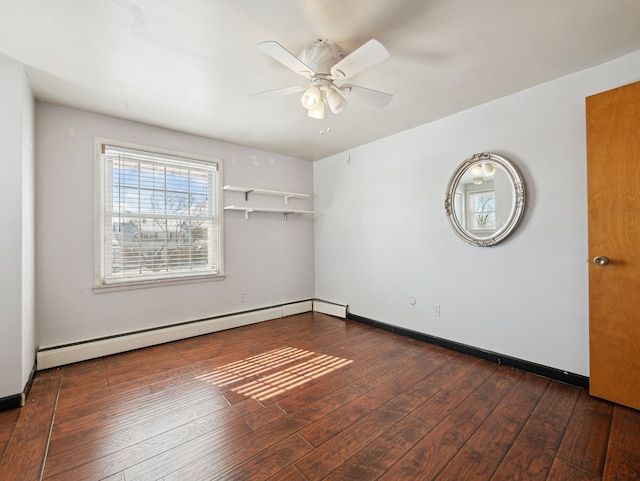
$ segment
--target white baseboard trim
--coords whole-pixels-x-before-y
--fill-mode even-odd
[[[287,304],[282,306],[283,311],[282,315],[285,317],[306,312],[311,312],[313,309],[313,305],[311,300],[291,304]]]
[[[348,306],[332,303],[316,299],[313,302],[313,312],[319,312],[330,315],[335,317],[346,318],[347,314]]]
[[[39,348],[36,357],[38,371],[82,361],[187,338],[284,317],[313,310],[312,300],[308,300],[289,304],[197,321],[126,334],[56,346],[43,346]]]

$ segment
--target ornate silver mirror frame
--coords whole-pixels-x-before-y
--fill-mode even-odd
[[[519,171],[510,161],[503,157],[489,152],[485,152],[473,155],[460,164],[453,174],[448,183],[444,204],[446,216],[454,231],[461,239],[470,244],[481,247],[492,246],[503,240],[514,231],[523,216],[525,204],[525,186]]]

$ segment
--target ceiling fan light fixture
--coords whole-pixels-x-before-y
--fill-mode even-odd
[[[335,89],[331,89],[328,93],[326,97],[331,111],[335,114],[339,113],[343,111],[347,103],[344,97]]]
[[[312,109],[308,109],[308,117],[319,120],[322,120],[324,117],[324,103],[320,102],[316,107]]]
[[[484,170],[486,175],[489,176],[493,176],[495,173],[495,165],[491,163],[485,163],[484,166]]]
[[[320,90],[316,85],[312,85],[305,91],[301,98],[301,102],[304,107],[310,111],[318,108],[319,105],[322,105],[322,94]]]
[[[482,173],[482,164],[475,164],[470,168],[472,175],[476,178],[481,177]]]

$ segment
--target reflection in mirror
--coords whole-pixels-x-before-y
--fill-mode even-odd
[[[524,207],[525,194],[523,181],[518,171],[512,163],[503,157],[490,153],[479,153],[465,160],[454,173],[449,183],[445,199],[445,211],[456,234],[468,243],[482,247],[493,245],[507,237],[520,221]]]

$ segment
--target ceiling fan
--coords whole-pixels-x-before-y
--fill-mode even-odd
[[[275,41],[267,41],[258,44],[258,48],[294,72],[310,80],[310,84],[302,86],[292,86],[253,94],[252,97],[258,99],[290,94],[304,91],[301,100],[303,106],[307,109],[309,118],[324,119],[325,103],[334,114],[342,112],[346,105],[346,98],[352,98],[380,108],[386,106],[394,95],[351,84],[338,84],[337,81],[345,80],[378,63],[390,56],[386,48],[375,39],[371,39],[347,56],[338,45],[327,40],[318,40],[306,46],[297,57]]]

